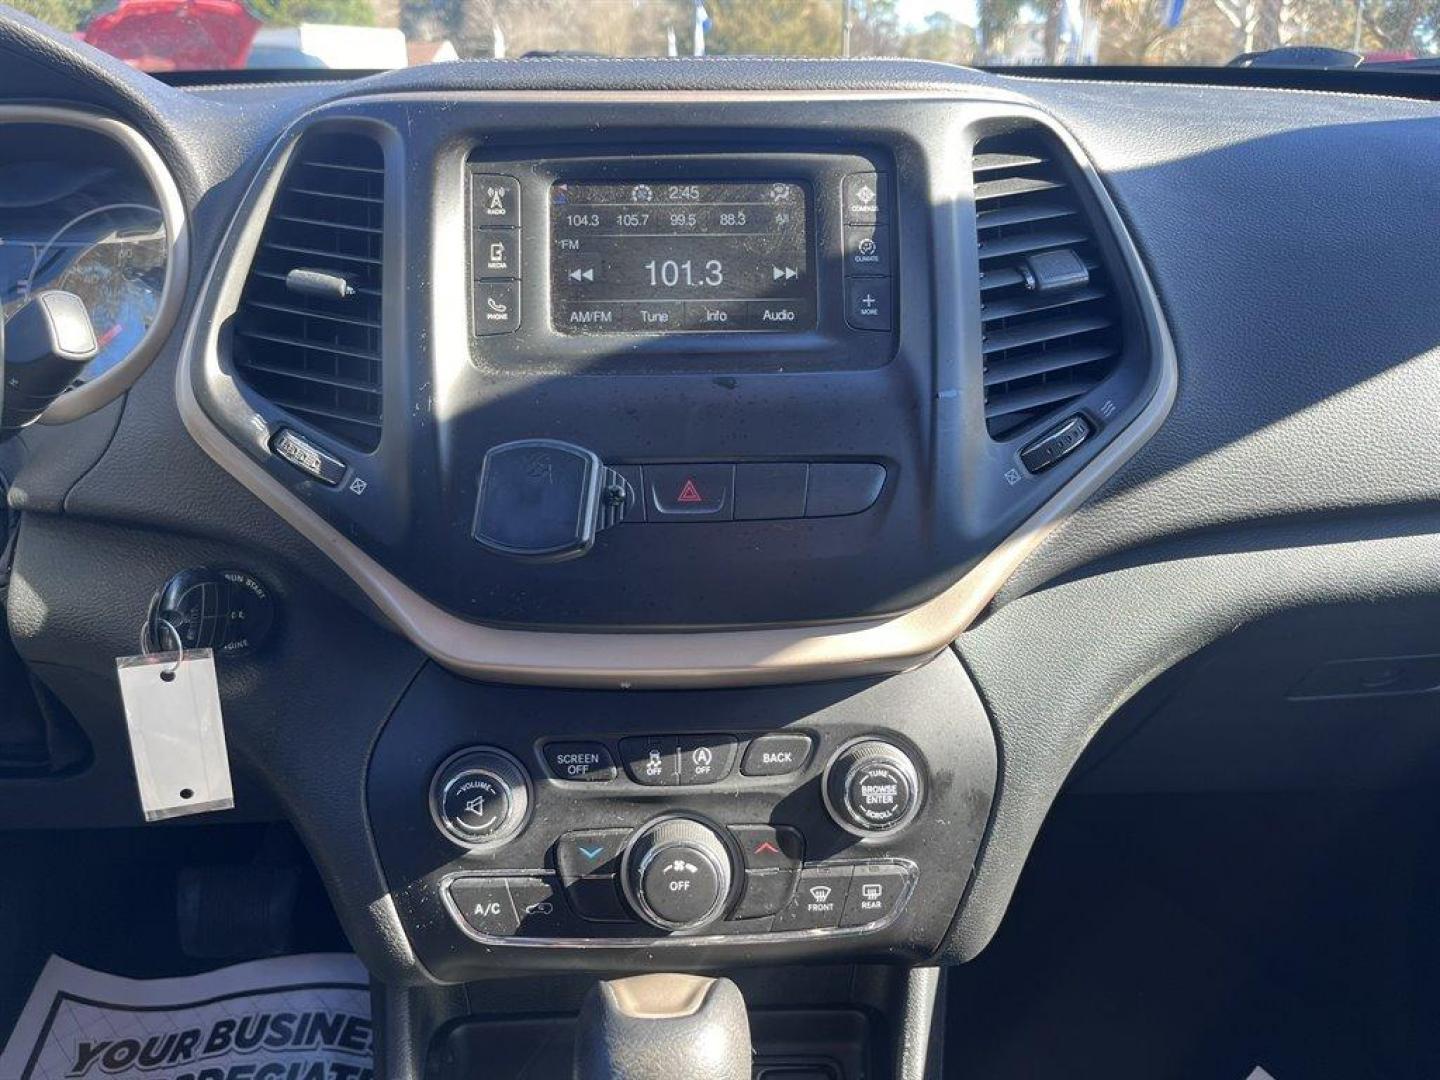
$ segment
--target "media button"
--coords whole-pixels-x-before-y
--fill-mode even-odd
[[[495,280],[518,279],[520,275],[520,252],[517,232],[513,230],[495,229],[481,229],[473,234],[473,263],[474,277],[478,280]]]

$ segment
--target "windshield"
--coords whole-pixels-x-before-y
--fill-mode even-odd
[[[1440,45],[1440,2],[1412,0],[103,0],[9,0],[20,8],[146,71],[185,71],[254,68],[372,70],[467,58],[573,54],[617,56],[766,55],[815,57],[903,56],[977,65],[1246,65],[1351,68],[1359,66],[1424,66]]]

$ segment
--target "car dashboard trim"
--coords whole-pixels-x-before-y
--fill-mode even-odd
[[[220,372],[219,325],[235,307],[287,157],[313,113],[298,118],[271,150],[245,203],[248,212],[231,223],[235,246],[232,256],[211,266],[177,366],[176,393],[180,414],[192,438],[219,465],[336,563],[361,589],[393,627],[440,664],[465,677],[520,684],[609,688],[687,688],[776,684],[898,672],[915,667],[953,644],[1045,537],[1144,445],[1170,413],[1178,382],[1174,347],[1152,284],[1119,213],[1081,146],[1051,117],[1037,106],[939,93],[906,95],[951,100],[973,120],[1016,118],[1044,126],[1065,146],[1090,186],[1138,294],[1154,360],[1154,384],[1147,402],[1098,454],[1021,525],[951,586],[915,607],[889,615],[809,625],[687,631],[589,632],[516,629],[463,620],[419,594],[345,537],[234,444],[201,406],[194,384],[195,364]],[[647,95],[594,91],[563,95],[553,93],[478,93],[448,99],[493,105],[561,97],[587,101],[633,102]],[[662,96],[667,100],[766,102],[814,94],[679,92]],[[894,99],[895,93],[834,95],[856,101]]]
[[[168,166],[150,143],[138,130],[113,117],[68,107],[25,104],[0,104],[0,124],[43,124],[84,129],[106,137],[121,147],[133,160],[153,192],[165,226],[167,249],[165,276],[154,320],[126,358],[99,376],[61,395],[37,418],[39,423],[50,425],[64,424],[91,414],[125,392],[143,374],[169,338],[183,302],[189,267],[189,228],[184,202]]]

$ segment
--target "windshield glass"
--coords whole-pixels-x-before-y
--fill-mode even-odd
[[[756,55],[806,56],[904,56],[979,65],[1246,65],[1351,68],[1359,66],[1424,67],[1440,45],[1440,2],[1412,0],[103,0],[9,0],[18,7],[147,71],[259,68],[371,70],[467,58],[570,54],[625,56]]]

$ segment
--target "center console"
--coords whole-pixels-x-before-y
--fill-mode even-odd
[[[984,829],[995,780],[995,750],[985,715],[957,660],[949,654],[906,676],[800,687],[698,692],[605,693],[486,687],[429,668],[403,700],[377,743],[368,784],[370,823],[396,903],[426,967],[445,980],[477,976],[500,955],[507,969],[559,969],[576,962],[598,970],[668,970],[839,956],[921,960],[936,948],[957,907]]]
[[[178,385],[187,427],[213,457],[327,554],[385,619],[432,658],[377,735],[365,784],[366,821],[387,891],[358,901],[393,906],[420,968],[447,983],[496,972],[707,970],[802,960],[920,963],[941,953],[977,858],[996,785],[997,752],[984,711],[951,646],[1040,536],[1133,450],[1163,417],[1168,341],[1138,258],[1081,149],[1036,108],[959,94],[416,94],[339,99],[299,119],[260,170],[200,302]]]

